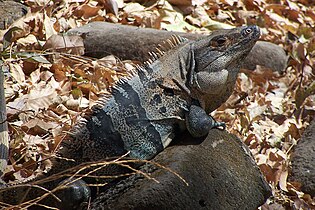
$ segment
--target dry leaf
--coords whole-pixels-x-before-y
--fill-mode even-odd
[[[25,35],[26,34],[22,32],[24,32],[23,29],[16,26],[11,27],[4,35],[3,38],[3,48],[5,49],[13,42],[14,42],[20,38],[24,37]]]
[[[60,35],[53,35],[47,40],[43,48],[46,50],[61,52],[73,54],[78,55],[83,55],[84,53],[84,45],[83,40],[80,36],[74,35],[68,35],[64,36]]]
[[[82,17],[84,19],[88,19],[97,15],[101,8],[102,7],[97,6],[93,6],[86,4],[83,5],[78,7],[76,11],[74,11],[74,15],[76,15],[78,17]]]
[[[44,22],[43,22],[45,30],[45,40],[46,40],[52,36],[57,34],[57,31],[54,30],[54,25],[53,27],[54,22],[53,24],[52,19],[47,16],[46,12],[44,12]]]
[[[25,81],[25,75],[21,66],[22,65],[20,65],[16,63],[10,63],[8,64],[10,69],[11,75],[16,81],[20,85],[24,85]]]
[[[279,181],[279,185],[280,189],[286,192],[288,192],[287,185],[287,183],[288,171],[282,171],[280,177]]]
[[[116,16],[118,16],[118,2],[117,4],[116,0],[105,0],[105,5],[107,9],[108,7],[108,10]]]

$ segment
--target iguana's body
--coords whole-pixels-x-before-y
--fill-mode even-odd
[[[213,127],[219,126],[206,114],[217,108],[229,97],[232,92],[240,64],[251,49],[259,36],[259,29],[255,25],[228,30],[217,31],[205,38],[195,41],[189,41],[176,37],[168,42],[175,47],[164,53],[162,48],[156,53],[152,53],[154,59],[138,69],[138,71],[118,83],[108,97],[104,97],[93,110],[91,115],[86,118],[86,122],[74,128],[74,133],[72,137],[63,141],[58,154],[66,158],[75,160],[75,163],[64,159],[56,160],[50,173],[55,173],[84,162],[94,161],[124,154],[128,152],[130,157],[140,159],[150,159],[163,150],[174,138],[177,132],[186,129],[195,137],[204,136]]]

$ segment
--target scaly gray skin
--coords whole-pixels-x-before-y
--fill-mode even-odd
[[[122,80],[113,89],[111,95],[102,98],[89,116],[81,123],[74,128],[72,137],[64,140],[61,144],[58,155],[68,159],[73,159],[75,162],[64,159],[56,159],[51,170],[48,174],[54,174],[84,162],[95,161],[122,155],[128,152],[131,158],[142,159],[151,159],[169,145],[177,133],[186,129],[195,137],[205,136],[211,128],[224,125],[216,122],[207,114],[219,107],[231,95],[242,60],[246,57],[259,37],[260,33],[258,26],[249,26],[232,29],[216,31],[207,37],[194,41],[189,41],[179,37],[175,37],[167,42],[171,47],[160,47],[156,53],[152,53],[153,58],[142,67],[138,67],[137,72]],[[72,204],[88,198],[89,194],[85,185],[82,181],[79,185],[74,184],[73,188],[78,187],[73,200],[66,202]],[[0,198],[7,197],[0,194]],[[7,201],[14,201],[11,197]]]

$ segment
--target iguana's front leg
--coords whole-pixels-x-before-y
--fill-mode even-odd
[[[86,205],[91,197],[91,192],[90,188],[85,181],[81,180],[83,179],[76,180],[69,178],[70,179],[66,179],[58,184],[58,186],[62,185],[62,189],[57,192],[57,196],[61,199],[61,206],[58,205],[60,209],[82,209],[84,204],[85,205]]]
[[[225,128],[225,123],[221,122],[217,122],[200,107],[196,105],[191,105],[189,110],[186,114],[186,125],[187,129],[193,137],[201,137],[207,135],[210,129],[215,128]]]

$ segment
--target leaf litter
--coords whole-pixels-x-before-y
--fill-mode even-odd
[[[1,54],[5,69],[6,79],[5,85],[10,136],[10,164],[7,169],[5,177],[6,181],[14,182],[30,178],[51,168],[50,163],[44,160],[53,155],[59,143],[79,118],[92,107],[101,95],[108,93],[111,86],[133,68],[133,64],[127,61],[121,61],[112,56],[100,59],[96,59],[84,57],[84,46],[80,37],[72,37],[59,35],[72,28],[78,27],[97,20],[143,27],[198,33],[208,33],[212,30],[247,24],[258,24],[262,30],[261,39],[275,43],[283,47],[290,57],[286,71],[280,73],[258,66],[255,71],[242,70],[238,77],[234,92],[228,101],[212,114],[218,120],[226,122],[228,131],[238,136],[248,145],[257,163],[273,190],[273,196],[259,209],[315,209],[315,200],[300,190],[300,183],[290,183],[287,178],[292,150],[300,139],[302,133],[314,117],[315,111],[314,82],[315,30],[315,3],[311,0],[249,0],[245,1],[225,0],[195,1],[159,1],[146,3],[142,1],[105,0],[70,1],[26,0],[25,4],[31,8],[27,16],[13,23],[9,29],[1,31],[2,36],[0,47],[4,50]]]

